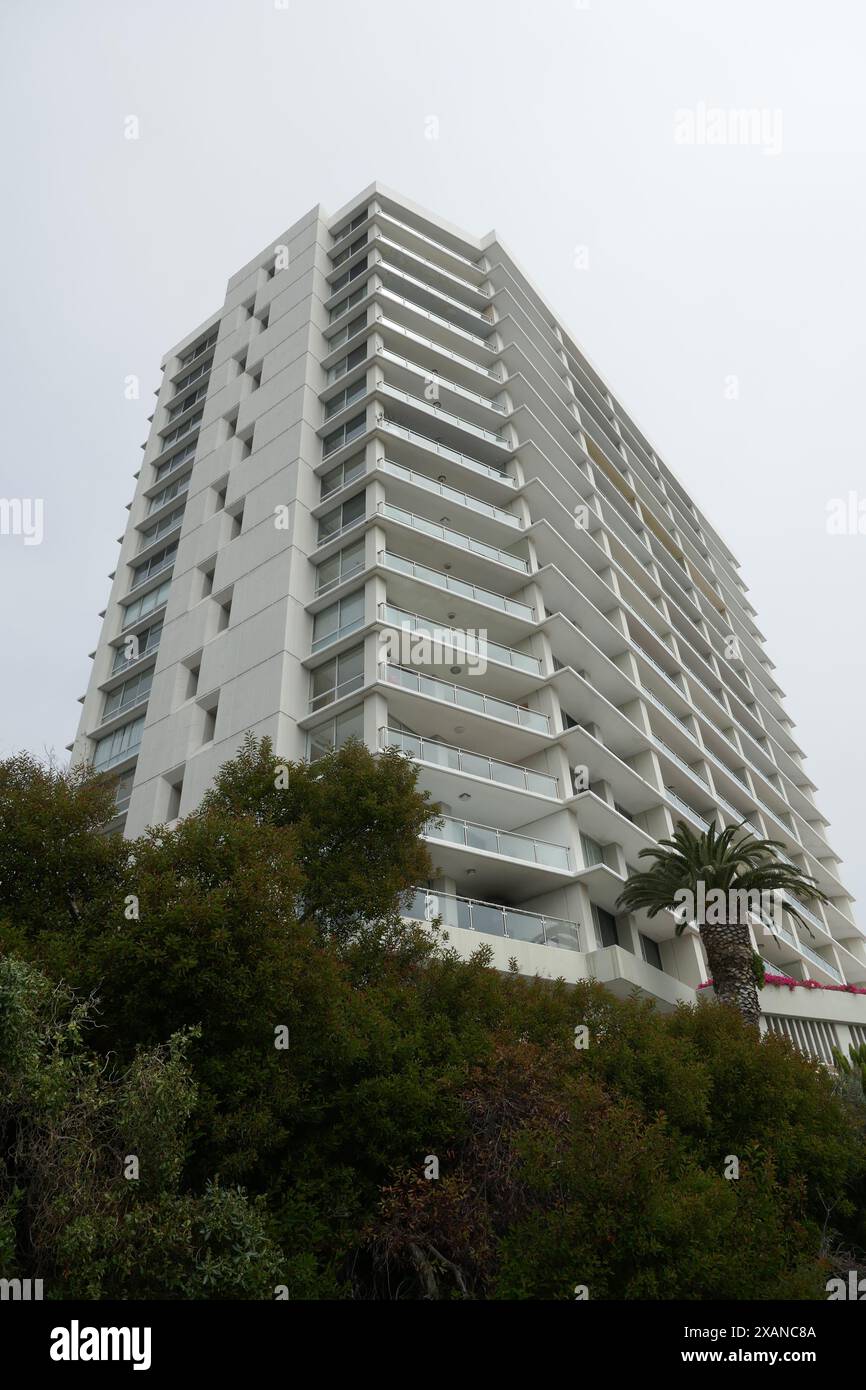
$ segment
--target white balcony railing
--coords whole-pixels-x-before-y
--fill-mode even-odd
[[[381,621],[431,638],[439,645],[463,653],[475,663],[482,661],[493,661],[539,677],[542,673],[542,665],[539,659],[530,655],[477,636],[470,632],[453,628],[426,616],[401,609],[389,603],[380,605],[379,615]]]
[[[461,896],[441,893],[417,887],[404,915],[413,920],[423,922],[440,918],[443,926],[458,927],[486,934],[577,951],[581,950],[579,925],[573,922],[515,908]]]
[[[381,416],[376,421],[378,427],[400,438],[433,451],[442,457],[512,488],[516,486],[516,480],[502,470],[487,464],[450,447],[435,439],[401,425],[385,416]]]
[[[507,762],[405,731],[385,727],[380,730],[380,742],[382,747],[396,748],[414,760],[484,779],[491,782],[554,799],[558,799],[558,781],[556,777],[520,765]]]
[[[426,837],[438,842],[462,846],[506,858],[567,872],[571,872],[571,854],[567,846],[535,839],[518,833],[443,816],[436,822],[431,822],[425,833]]]
[[[548,717],[541,712],[470,689],[405,667],[383,663],[379,669],[380,678],[389,683],[425,696],[451,704],[468,711],[478,713],[546,735],[550,734],[550,722]]]
[[[473,496],[388,459],[378,459],[377,468],[388,475],[405,481],[424,490],[440,496],[445,500],[464,507],[515,529],[522,529],[521,519],[511,512]]]
[[[536,613],[533,607],[506,596],[460,579],[443,571],[436,570],[390,551],[379,551],[378,561],[385,568],[432,585],[463,598],[467,598],[497,611],[532,622]]]
[[[531,571],[528,560],[461,532],[441,523],[437,523],[383,501],[378,504],[377,512],[381,515],[430,536],[435,540],[450,544],[526,575]]]

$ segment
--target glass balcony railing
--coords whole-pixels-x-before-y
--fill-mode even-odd
[[[488,351],[492,351],[492,345],[488,340],[473,333],[463,328],[450,319],[426,309],[416,302],[397,293],[386,289],[379,292],[382,298],[392,302],[397,302],[419,316],[446,329],[453,334],[472,342]]]
[[[462,846],[506,858],[567,872],[571,872],[571,855],[567,846],[539,840],[513,832],[443,816],[438,823],[432,821],[425,833],[426,837],[438,842]]]
[[[471,400],[500,415],[505,413],[504,407],[491,398],[467,388],[437,373],[432,379],[439,386],[451,391],[465,399]],[[424,376],[427,381],[431,380],[429,371],[412,360],[385,348],[380,348],[377,355],[379,359],[392,363]],[[469,366],[478,367],[468,359],[461,359]]]
[[[385,381],[379,383],[374,389],[384,395],[399,400],[409,405],[415,405],[427,409],[436,408],[437,419],[441,417],[474,434],[505,449],[509,448],[508,443],[501,434],[491,431],[448,410],[422,397],[414,395]]]
[[[474,295],[479,295],[488,299],[492,297],[489,291],[482,290],[479,286],[464,278],[446,270],[435,262],[426,257],[415,252],[377,231],[374,242],[377,246],[384,246],[389,250],[408,257],[414,262],[419,261],[425,267]],[[463,303],[459,299],[454,303]]]
[[[391,274],[399,278],[402,283],[434,297],[437,302],[458,310],[480,325],[492,328],[494,324],[483,312],[455,296],[451,295],[435,286],[389,262],[385,256],[375,267],[380,275]]]
[[[474,270],[478,269],[476,263],[469,258],[420,231],[416,228],[388,213],[380,210],[376,215],[382,222],[409,232],[413,237],[455,260],[460,262]]]
[[[452,350],[439,343],[413,331],[401,324],[384,316],[377,321],[380,327],[396,333],[410,341],[435,351],[438,355],[470,369],[496,381],[500,380],[497,374],[483,365]]]
[[[711,824],[703,818],[693,807],[669,787],[665,787],[665,794],[675,805],[684,810],[694,817],[705,830],[709,830]]]
[[[393,571],[432,585],[461,597],[470,599],[493,609],[532,622],[536,611],[531,606],[460,579],[443,571],[439,571],[389,551],[380,551],[378,557],[379,563]]]
[[[401,666],[384,664],[380,668],[380,678],[389,683],[425,696],[451,704],[463,709],[492,717],[521,728],[526,728],[545,735],[550,734],[550,725],[548,717],[538,711],[484,694],[476,690],[450,683]]]
[[[838,983],[844,983],[844,978],[840,971],[834,966],[825,960],[816,952],[811,948],[800,942],[799,949],[805,957],[825,971]]]
[[[576,923],[514,908],[465,897],[416,888],[413,892],[412,900],[404,915],[415,921],[428,922],[440,918],[443,926],[458,927],[497,936],[576,951],[581,950],[579,927]]]
[[[384,747],[395,747],[415,760],[481,778],[491,782],[554,799],[558,798],[558,780],[553,776],[519,765],[500,760],[402,730],[383,728],[380,732],[380,738]]]
[[[430,618],[398,608],[389,603],[380,606],[380,619],[387,623],[429,637],[442,646],[465,652],[476,662],[482,659],[499,663],[530,674],[540,676],[542,672],[541,660],[530,655],[491,641],[487,638],[476,637],[473,633],[454,628]]]
[[[488,465],[419,432],[407,428],[384,416],[377,420],[377,426],[398,437],[433,451],[442,457],[512,488],[516,486],[516,479],[492,465]]]
[[[812,922],[822,933],[826,935],[828,930],[826,926],[816,914],[808,908],[797,898],[790,894],[786,895],[795,909],[801,913],[803,917]]]
[[[685,771],[691,776],[708,786],[707,778],[696,769],[691,767],[685,759],[684,759],[672,749],[661,739],[656,735],[652,735],[653,741],[658,745]]]
[[[525,559],[455,530],[446,525],[434,522],[386,502],[380,502],[376,508],[379,514],[430,536],[435,539],[478,555],[526,575],[530,572],[529,562]]]
[[[427,474],[419,473],[391,460],[379,459],[376,465],[381,471],[441,497],[445,500],[464,507],[515,529],[522,529],[521,519],[513,513],[431,478]]]

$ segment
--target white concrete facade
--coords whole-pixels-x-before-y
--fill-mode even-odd
[[[783,841],[788,858],[817,878],[832,905],[810,910],[811,937],[790,917],[755,943],[774,972],[826,984],[866,984],[866,945],[851,908],[735,559],[494,233],[476,240],[375,184],[332,216],[316,206],[230,279],[223,306],[168,353],[72,756],[117,776],[118,824],[128,836],[191,811],[248,730],[270,736],[281,755],[295,760],[356,734],[375,750],[393,742],[414,758],[447,820],[429,836],[436,876],[416,896],[417,916],[441,915],[463,950],[488,940],[502,965],[513,955],[528,973],[598,978],[621,992],[636,987],[666,1007],[692,997],[707,973],[697,935],[675,937],[673,922],[615,915],[616,898],[639,853],[684,820],[694,828],[747,820],[757,833]],[[828,1026],[843,1048],[866,1026],[866,995],[766,988],[766,1015]],[[819,1056],[830,1033],[795,1038]]]

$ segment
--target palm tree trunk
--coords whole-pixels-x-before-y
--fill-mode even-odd
[[[752,964],[753,951],[747,927],[743,924],[703,924],[699,928],[706,951],[709,968],[719,1002],[738,1009],[746,1023],[755,1028],[759,1026],[760,1009]]]

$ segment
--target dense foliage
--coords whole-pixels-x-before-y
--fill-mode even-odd
[[[0,765],[0,1275],[44,1278],[47,1297],[272,1298],[570,1299],[584,1285],[590,1298],[823,1298],[837,1245],[863,1243],[864,1104],[774,1036],[760,1041],[734,1011],[710,1002],[665,1016],[639,1001],[620,1001],[590,982],[571,988],[491,971],[483,945],[470,963],[400,919],[400,894],[430,873],[419,831],[432,813],[406,759],[350,745],[311,767],[281,764],[268,745],[247,741],[197,815],[129,842],[103,835],[111,800],[97,781],[19,757]]]

